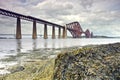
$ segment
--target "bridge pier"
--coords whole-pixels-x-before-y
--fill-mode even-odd
[[[66,25],[63,29],[63,38],[66,38],[67,34]]]
[[[47,24],[44,24],[44,39],[47,39],[48,38],[47,31]]]
[[[21,39],[22,38],[21,31],[21,20],[25,20],[33,22],[33,27],[32,38],[35,39],[37,38],[37,34],[36,23],[44,24],[44,39],[47,39],[48,38],[47,29],[47,25],[51,25],[59,28],[58,34],[58,38],[66,38],[67,34],[67,30],[70,32],[73,37],[73,38],[77,38],[81,37],[81,34],[84,33],[88,39],[89,38],[93,36],[93,35],[89,30],[85,31],[82,30],[81,26],[78,22],[74,22],[67,24],[66,23],[66,28],[64,28],[64,26],[59,25],[48,21],[44,20],[31,16],[24,15],[19,13],[14,12],[3,9],[0,8],[0,15],[9,16],[10,17],[17,18],[16,25],[16,34],[15,32],[16,36],[16,39]],[[55,38],[55,30],[53,26],[52,37],[53,38]],[[63,33],[62,34],[61,29],[63,29]]]
[[[53,26],[52,29],[52,39],[55,39],[55,26]]]
[[[37,37],[37,32],[36,25],[36,21],[33,21],[33,28],[32,39],[36,39]]]
[[[58,38],[61,38],[61,28],[59,26],[58,31]]]
[[[16,33],[16,39],[21,39],[22,38],[21,33],[21,21],[19,17],[18,16],[17,20]]]

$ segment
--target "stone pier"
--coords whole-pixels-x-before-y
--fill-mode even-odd
[[[17,20],[16,33],[16,39],[21,39],[22,38],[21,33],[21,21],[19,17],[18,16]]]
[[[52,29],[52,39],[55,39],[55,26],[53,26]]]
[[[58,31],[58,38],[61,38],[61,28],[59,26]]]
[[[67,35],[67,31],[65,26],[63,29],[63,38],[66,38]]]
[[[47,31],[47,24],[44,24],[44,39],[47,39],[48,38]]]
[[[17,20],[16,31],[16,39],[21,39],[22,38],[21,29],[21,20],[18,16]],[[58,38],[66,38],[67,34],[67,31],[66,27],[60,28],[62,27],[58,27]],[[36,24],[37,24],[36,20],[33,21],[33,26],[32,39],[36,39],[37,37],[37,28]],[[48,38],[47,25],[48,24],[44,24],[44,39],[47,39]],[[52,39],[55,39],[56,38],[55,33],[55,25],[52,25]],[[61,29],[63,29],[63,32],[61,36],[61,33]]]
[[[33,21],[33,28],[32,39],[36,39],[37,37],[37,32],[36,25],[36,21]]]

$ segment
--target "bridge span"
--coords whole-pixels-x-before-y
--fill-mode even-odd
[[[78,23],[80,22],[71,22],[73,23],[66,24],[67,30],[70,30],[68,31],[72,34],[73,38],[80,38],[82,34],[86,34],[85,35],[86,38],[90,38],[93,37],[93,33],[88,30],[90,29],[88,29],[85,31],[84,32],[80,24]]]
[[[16,39],[21,39],[22,38],[21,27],[21,19],[33,22],[33,29],[32,38],[35,39],[37,38],[37,30],[36,23],[44,24],[44,39],[47,39],[48,37],[47,25],[53,26],[52,27],[52,39],[56,38],[55,37],[55,27],[58,27],[58,38],[66,38],[67,34],[67,30],[70,31],[71,35],[72,33],[73,38],[77,38],[81,37],[81,34],[84,33],[85,34],[87,38],[91,37],[91,34],[89,30],[86,30],[86,32],[83,31],[79,23],[77,22],[75,22],[67,24],[64,26],[54,23],[44,20],[30,16],[25,15],[10,11],[3,9],[0,8],[0,14],[3,15],[15,18],[17,18],[16,27]],[[63,33],[61,36],[61,29],[63,29]]]

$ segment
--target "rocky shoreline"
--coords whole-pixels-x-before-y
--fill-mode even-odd
[[[30,59],[27,59],[23,60],[24,62],[25,63],[21,65],[17,65],[8,69],[12,73],[6,75],[0,76],[0,80],[120,80],[120,43],[115,43],[113,44],[95,45],[90,45],[82,47],[74,47],[62,49],[52,50],[53,49],[41,50],[37,50],[33,52],[28,56],[26,57]],[[49,58],[49,55],[54,55],[53,57],[51,56]],[[44,53],[45,51],[46,53]],[[46,54],[46,56],[44,55]]]
[[[58,55],[56,61],[55,59],[55,64],[54,79],[52,80],[120,80],[120,43],[116,43],[114,44],[102,45],[90,47],[84,47],[81,49],[80,49],[70,52],[63,53]]]

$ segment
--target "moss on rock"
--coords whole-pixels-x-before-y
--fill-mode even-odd
[[[63,53],[58,55],[55,61],[55,65],[54,76],[53,80],[120,80],[120,43],[116,43],[114,44],[102,45],[91,47],[85,47],[71,52],[67,52],[63,54]]]

